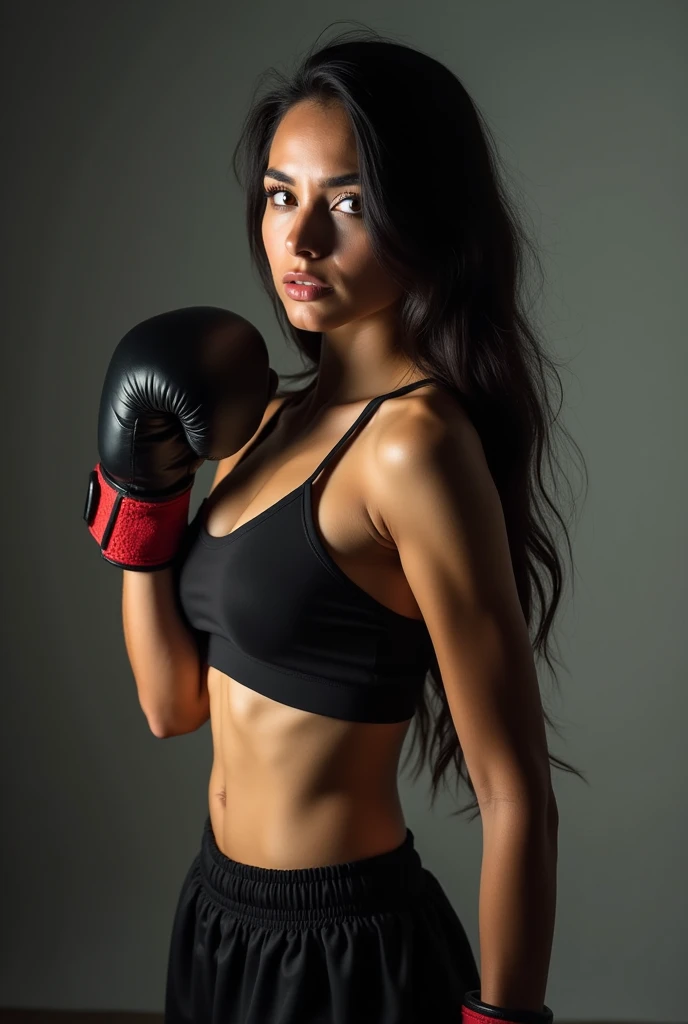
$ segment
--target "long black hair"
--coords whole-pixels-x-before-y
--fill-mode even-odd
[[[554,380],[563,394],[555,362],[539,339],[522,295],[526,254],[530,253],[542,277],[540,260],[515,213],[499,174],[497,148],[484,118],[455,74],[431,56],[365,28],[345,31],[318,50],[314,43],[290,76],[270,67],[260,78],[274,78],[265,94],[254,97],[233,154],[232,168],[246,195],[246,222],[251,255],[286,339],[294,341],[307,369],[282,376],[300,383],[311,377],[302,394],[316,383],[322,334],[293,327],[276,292],[262,238],[264,203],[263,180],[273,135],[286,110],[302,100],[342,104],[348,113],[357,143],[365,225],[374,255],[404,292],[400,308],[400,343],[413,367],[456,393],[475,424],[502,504],[516,584],[535,657],[543,655],[555,678],[550,634],[564,584],[564,571],[551,521],[559,526],[573,565],[568,528],[543,479],[549,469],[552,488],[558,487],[551,465],[560,468],[551,437],[555,426],[569,437],[553,410],[548,384]],[[414,721],[412,750],[419,738],[416,779],[430,751],[434,754],[431,807],[450,761],[475,796],[434,655]],[[551,764],[584,778],[578,770],[549,753]],[[480,812],[476,800],[453,813]],[[431,704],[434,730],[429,741]]]

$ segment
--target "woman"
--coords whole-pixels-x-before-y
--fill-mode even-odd
[[[249,113],[234,159],[243,154],[250,249],[280,322],[308,361],[308,387],[274,396],[251,443],[222,462],[186,538],[177,566],[180,606],[207,665],[206,696],[174,733],[190,732],[210,717],[214,755],[203,844],[182,885],[170,945],[165,1012],[166,1023],[325,1024],[475,1021],[481,1018],[540,1022],[552,1019],[544,998],[554,925],[557,817],[533,648],[544,650],[561,589],[562,567],[538,504],[539,469],[550,423],[543,369],[550,366],[518,302],[522,238],[504,197],[485,125],[457,78],[438,62],[413,49],[365,32],[310,53],[290,79],[281,78]],[[404,817],[396,785],[399,756],[410,725],[418,720],[425,755],[428,713],[423,687],[428,671],[437,704],[433,797],[450,760],[461,773],[464,756],[484,839],[480,894],[481,976],[462,925],[439,883],[422,864]],[[531,644],[532,591],[544,594],[537,563],[551,579],[553,594]]]

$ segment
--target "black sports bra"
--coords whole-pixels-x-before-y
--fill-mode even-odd
[[[202,520],[208,498],[204,499],[188,527],[176,563],[180,603],[189,624],[203,636],[205,662],[277,702],[314,713],[356,722],[391,723],[413,718],[433,652],[425,621],[398,613],[379,602],[344,573],[324,547],[314,526],[310,485],[351,436],[384,401],[434,382],[428,378],[373,398],[305,482],[229,534],[218,538],[208,533]],[[240,461],[273,429],[281,410],[288,404],[288,397],[263,427]]]

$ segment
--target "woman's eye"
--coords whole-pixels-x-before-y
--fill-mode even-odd
[[[270,198],[271,197],[273,205],[278,206],[282,206],[287,204],[285,203],[279,203],[275,202],[277,195],[284,195],[286,196],[291,194],[284,190],[274,190],[272,191],[266,191],[265,195]]]
[[[288,190],[282,189],[269,189],[263,191],[266,198],[270,199],[271,204],[275,209],[286,208],[290,208],[286,202],[276,202],[275,200],[277,195],[293,196]],[[344,202],[360,202],[360,196],[356,193],[352,193],[340,197],[335,205],[338,206]],[[360,210],[348,211],[353,215],[360,215]]]
[[[338,202],[358,202],[360,207],[360,196],[357,194],[353,194],[348,196],[342,197]],[[363,211],[359,210],[350,211],[355,214],[359,214]]]

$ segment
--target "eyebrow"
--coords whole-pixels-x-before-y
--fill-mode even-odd
[[[342,175],[320,179],[316,184],[321,188],[331,188],[353,184],[360,185],[360,175],[358,171]],[[293,178],[276,168],[268,168],[264,173],[264,177],[269,177],[281,182],[292,185],[297,184]]]

